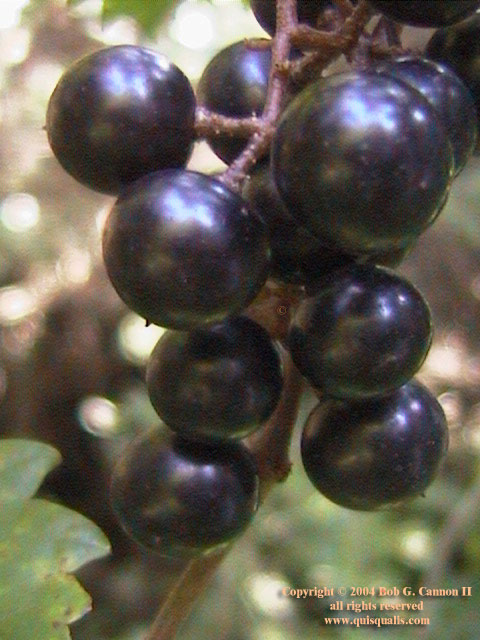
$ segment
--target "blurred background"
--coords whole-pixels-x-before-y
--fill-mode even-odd
[[[162,330],[149,326],[123,306],[106,279],[100,257],[101,228],[114,199],[87,190],[67,175],[52,156],[44,129],[47,101],[61,74],[74,59],[107,45],[138,42],[168,55],[195,84],[208,61],[221,48],[244,37],[266,36],[241,0],[190,0],[174,3],[157,28],[150,24],[147,36],[131,16],[115,18],[102,25],[100,0],[68,3],[61,0],[10,0],[0,3],[0,437],[25,436],[52,443],[61,451],[65,463],[48,478],[43,494],[62,501],[94,519],[111,538],[114,554],[79,571],[79,578],[92,595],[95,609],[71,629],[74,640],[140,640],[156,608],[182,569],[182,562],[158,558],[133,546],[119,530],[108,508],[107,489],[111,464],[130,437],[157,420],[148,401],[143,380],[146,359]],[[469,640],[478,636],[480,600],[480,199],[480,158],[473,159],[455,182],[446,209],[398,269],[419,287],[431,306],[435,327],[435,342],[418,377],[436,393],[450,421],[450,452],[441,473],[424,497],[389,511],[365,514],[336,507],[313,490],[302,469],[298,453],[300,428],[315,400],[305,397],[292,449],[293,469],[288,481],[272,491],[248,533],[238,542],[180,634],[181,639],[268,640],[333,638],[362,640],[371,637]],[[279,597],[281,588],[423,586],[444,589],[472,586],[472,597],[426,599],[422,616],[429,616],[432,624],[424,629],[324,627],[323,620],[333,599]],[[224,167],[203,142],[197,145],[189,166],[210,173]],[[405,42],[421,48],[432,32],[409,29]]]

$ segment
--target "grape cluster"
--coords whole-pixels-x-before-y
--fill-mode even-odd
[[[436,62],[425,57],[397,56],[363,65],[287,88],[279,102],[279,113],[267,145],[253,145],[276,73],[270,41],[238,42],[220,51],[206,67],[195,93],[185,75],[162,55],[138,46],[113,46],[84,57],[69,68],[59,82],[48,105],[46,130],[52,150],[66,171],[89,188],[117,195],[103,232],[103,255],[109,279],[124,302],[148,321],[167,328],[150,356],[146,378],[151,403],[169,429],[155,428],[132,443],[116,467],[112,483],[112,504],[124,529],[138,542],[165,555],[204,554],[227,544],[249,524],[257,508],[259,482],[256,461],[241,439],[259,430],[272,417],[282,395],[283,365],[276,339],[281,339],[297,369],[322,399],[309,416],[302,435],[302,459],[308,477],[325,496],[345,507],[368,510],[421,494],[431,482],[446,451],[448,438],[445,416],[435,397],[412,378],[425,360],[433,336],[429,309],[418,289],[392,271],[445,206],[452,182],[476,149],[479,93],[478,43],[464,51],[455,38],[464,31],[478,35],[479,16],[434,35],[427,51]],[[475,11],[480,1],[370,2],[387,19],[423,26],[450,25]],[[267,278],[296,291],[290,323],[282,335],[273,335],[247,315],[252,301],[268,294]],[[307,34],[342,19],[345,2],[297,0],[298,19]],[[206,175],[185,169],[195,138],[205,137],[215,153],[231,166],[222,177]],[[252,0],[251,7],[261,26],[276,37],[276,0]],[[255,156],[243,180],[229,181],[237,164],[253,150]],[[302,64],[302,54],[295,49],[281,73]]]

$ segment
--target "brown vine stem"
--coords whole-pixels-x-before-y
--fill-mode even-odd
[[[322,53],[328,58],[331,52],[339,51],[339,55],[350,43],[351,39],[349,35],[341,32],[340,33],[320,31],[311,27],[302,24],[297,26],[291,35],[291,40],[293,45],[300,47],[305,50],[312,49],[322,49]]]
[[[252,136],[246,148],[224,173],[221,177],[222,181],[234,190],[239,190],[247,174],[261,156],[265,154],[270,144],[274,131],[274,124],[280,113],[289,78],[284,72],[288,64],[290,49],[290,33],[297,25],[296,0],[277,0],[277,27],[275,37],[272,41],[272,63],[266,101],[261,120],[262,128]]]
[[[213,133],[217,135],[224,133],[234,136],[245,137],[249,137],[262,130],[262,120],[256,117],[246,118],[234,118],[221,115],[210,111],[202,106],[196,109],[195,120],[195,130],[197,137],[204,137]]]
[[[284,385],[281,399],[273,415],[262,430],[252,435],[247,441],[247,445],[256,459],[260,481],[259,494],[261,503],[270,490],[278,483],[284,481],[290,472],[291,464],[289,456],[289,451],[292,433],[296,420],[304,383],[302,378],[292,361],[287,351],[283,351],[284,371]]]
[[[298,24],[296,12],[296,0],[279,0],[276,37],[271,41],[246,41],[254,48],[272,47],[272,65],[268,91],[263,114],[259,117],[233,118],[210,112],[202,106],[196,109],[195,126],[196,136],[200,138],[215,135],[227,135],[243,137],[249,140],[244,150],[219,178],[223,182],[233,190],[239,190],[248,173],[260,158],[268,151],[275,129],[275,124],[281,112],[289,83],[298,88],[319,76],[322,70],[343,53],[347,55],[356,44],[371,15],[371,9],[365,0],[361,0],[354,9],[349,0],[338,0],[337,4],[341,14],[345,19],[337,31],[324,31]],[[289,62],[289,55],[292,44],[301,48],[307,52],[301,61]],[[388,51],[381,50],[380,56],[388,55]]]
[[[281,398],[275,412],[259,433],[249,439],[247,444],[257,463],[259,479],[259,502],[261,503],[276,483],[286,479],[291,465],[288,454],[291,436],[296,420],[303,384],[302,378],[293,364],[288,354],[284,351],[284,384]],[[199,597],[203,592],[231,547],[230,545],[214,554],[190,561],[171,591],[156,617],[145,640],[173,640],[180,625],[188,616]]]
[[[187,618],[198,598],[203,592],[205,588],[210,581],[226,554],[227,549],[223,549],[214,555],[192,560],[187,564],[178,581],[170,592],[167,599],[159,611],[153,623],[145,640],[173,640],[180,624]]]
[[[320,47],[314,52],[306,54],[304,58],[291,64],[290,81],[300,87],[310,82],[315,78],[320,76],[320,74],[326,67],[343,54],[348,55],[358,42],[360,36],[368,22],[372,14],[371,6],[364,0],[360,0],[358,4],[348,17],[347,17],[339,30],[333,34],[325,34],[334,37],[330,42],[327,48]]]

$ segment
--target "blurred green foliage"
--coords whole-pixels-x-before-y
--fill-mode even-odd
[[[109,553],[111,547],[102,532],[84,517],[60,505],[32,498],[47,473],[61,462],[58,452],[46,444],[18,439],[5,439],[0,442],[0,537],[1,543],[0,566],[0,637],[29,640],[34,632],[37,640],[66,640],[70,637],[68,625],[84,615],[91,607],[91,599],[71,574],[84,564]]]

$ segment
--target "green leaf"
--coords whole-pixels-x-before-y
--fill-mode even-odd
[[[99,528],[83,516],[60,505],[41,499],[31,499],[45,476],[60,460],[59,454],[51,446],[26,440],[2,440],[0,444],[0,640],[69,640],[70,634],[67,625],[81,617],[91,608],[90,598],[71,573],[86,563],[107,554],[110,549],[108,541]]]
[[[155,36],[157,29],[168,14],[178,2],[178,0],[103,0],[102,21],[106,22],[121,16],[131,16],[137,21],[146,35],[151,37]]]
[[[0,442],[0,503],[6,502],[10,500],[19,500],[31,497],[35,494],[47,473],[59,464],[61,460],[60,454],[51,446],[43,443],[17,439],[8,439]]]

